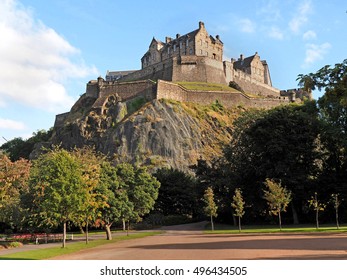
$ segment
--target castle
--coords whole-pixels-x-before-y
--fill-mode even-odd
[[[214,37],[208,34],[203,22],[199,22],[199,28],[184,35],[177,34],[175,38],[166,37],[165,42],[153,38],[148,49],[141,59],[141,69],[128,71],[107,71],[106,79],[100,77],[87,83],[86,92],[71,110],[85,99],[92,103],[92,107],[95,112],[102,114],[107,112],[108,104],[140,97],[148,101],[164,98],[185,102],[192,102],[204,104],[211,104],[217,100],[226,107],[241,106],[248,107],[269,108],[303,99],[304,97],[311,98],[309,94],[300,89],[282,91],[272,86],[271,78],[268,64],[265,60],[261,60],[258,53],[248,57],[241,55],[238,60],[223,61],[223,43],[218,35]],[[230,90],[187,89],[182,82],[230,85]],[[61,125],[69,113],[64,113],[56,116],[56,125]]]
[[[142,69],[137,71],[122,71],[108,72],[106,76],[106,81],[131,81],[144,79],[172,81],[203,82],[209,83],[228,84],[232,81],[238,84],[244,91],[265,96],[267,95],[280,96],[280,91],[272,86],[269,68],[265,60],[261,60],[257,52],[249,57],[240,56],[239,60],[223,61],[223,43],[218,34],[214,37],[208,34],[203,22],[199,22],[199,28],[191,32],[184,35],[177,34],[175,39],[166,36],[165,43],[153,38],[149,46],[148,50],[141,59]]]

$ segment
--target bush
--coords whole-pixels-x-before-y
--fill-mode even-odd
[[[4,248],[9,249],[13,248],[17,248],[22,246],[24,245],[20,242],[12,241],[8,242],[10,241],[1,241],[0,244],[0,250]]]

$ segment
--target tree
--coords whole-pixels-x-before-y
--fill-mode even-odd
[[[121,179],[118,177],[117,172],[118,169],[110,164],[110,163],[106,161],[101,164],[101,179],[100,184],[106,198],[106,202],[107,206],[102,209],[101,214],[101,219],[105,227],[107,241],[112,239],[111,228],[114,222],[131,218],[133,213],[133,203],[129,201],[128,193],[124,187],[120,183]]]
[[[6,223],[12,227],[20,225],[21,221],[22,210],[20,203],[20,196],[27,191],[27,186],[29,175],[31,165],[29,161],[22,159],[13,162],[4,154],[0,153],[0,221]]]
[[[210,217],[211,224],[211,228],[213,232],[214,228],[213,217],[217,217],[217,210],[218,208],[214,200],[214,195],[213,191],[211,187],[208,187],[205,191],[204,197],[203,199],[206,205],[205,204],[204,213]]]
[[[233,197],[233,201],[231,204],[234,210],[235,211],[234,216],[238,217],[238,222],[239,230],[241,233],[241,219],[244,214],[245,214],[244,207],[245,203],[243,199],[241,190],[238,188],[236,188]]]
[[[345,196],[347,192],[347,102],[347,58],[341,63],[337,63],[333,66],[327,65],[318,70],[316,73],[310,73],[305,75],[301,74],[298,77],[299,85],[316,90],[323,91],[323,96],[318,101],[319,117],[322,127],[320,134],[320,140],[322,144],[324,153],[322,162],[323,170],[317,184],[324,185],[326,190],[330,192],[339,193]],[[328,196],[328,193],[323,194]]]
[[[319,227],[319,211],[324,211],[326,207],[326,205],[318,200],[318,197],[317,192],[315,192],[313,197],[312,195],[310,200],[308,200],[309,204],[309,206],[313,208],[315,210],[316,216],[315,215],[316,221],[316,229],[320,228]]]
[[[159,191],[158,198],[156,201],[154,210],[166,216],[171,215],[183,215],[192,217],[192,216],[196,215],[198,207],[198,201],[197,197],[198,195],[196,181],[192,176],[183,172],[179,170],[163,168],[158,170],[154,175],[161,184]]]
[[[270,210],[269,213],[278,216],[280,230],[282,229],[281,214],[281,212],[285,212],[287,207],[291,200],[291,192],[286,189],[286,188],[281,186],[281,183],[277,183],[273,180],[267,178],[265,182],[265,186],[268,188],[264,190],[264,197],[266,200]]]
[[[244,197],[253,204],[247,213],[248,216],[257,217],[264,209],[263,201],[259,199],[263,195],[261,187],[266,178],[278,178],[293,194],[293,200],[291,207],[294,223],[299,223],[300,214],[307,200],[306,195],[315,182],[321,171],[320,165],[321,153],[319,138],[320,129],[315,102],[311,101],[300,105],[291,105],[278,107],[267,111],[261,111],[251,110],[244,113],[234,122],[233,137],[229,145],[225,147],[224,155],[231,175],[229,181],[242,188]]]
[[[86,198],[85,185],[83,179],[83,171],[77,159],[72,154],[65,150],[56,147],[42,155],[37,159],[33,161],[33,166],[30,173],[29,185],[32,202],[32,211],[35,217],[39,218],[44,225],[53,226],[63,225],[63,242],[62,247],[65,248],[66,244],[66,227],[68,222],[79,223],[79,215],[85,206]]]
[[[117,175],[120,180],[120,185],[122,189],[126,190],[129,200],[133,205],[133,210],[132,215],[127,216],[128,226],[129,229],[129,222],[132,220],[136,222],[141,221],[143,216],[151,211],[154,207],[155,202],[158,197],[158,194],[160,186],[160,182],[153,176],[147,172],[146,168],[142,167],[134,167],[130,164],[124,163],[116,166],[117,171]]]
[[[98,153],[91,147],[85,146],[85,147],[73,150],[72,155],[77,159],[78,163],[82,169],[82,177],[83,187],[85,199],[83,206],[80,213],[79,212],[81,226],[85,226],[86,245],[89,242],[88,229],[90,223],[95,223],[97,219],[101,216],[101,212],[103,208],[107,206],[106,200],[106,196],[105,191],[101,188],[103,187],[100,183],[101,163],[105,161],[105,157]]]
[[[52,135],[53,131],[53,129],[52,128],[47,131],[45,130],[37,130],[39,131],[33,133],[33,136],[29,138],[26,140],[24,140],[20,137],[15,138],[4,143],[0,148],[6,152],[12,161],[16,161],[20,159],[20,158],[29,159],[30,154],[34,150],[35,144],[48,141]]]
[[[331,197],[331,203],[333,203],[335,211],[335,216],[337,229],[339,229],[339,210],[338,212],[339,207],[341,204],[341,199],[339,198],[339,194],[332,194]]]

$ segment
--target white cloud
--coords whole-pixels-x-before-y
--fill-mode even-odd
[[[16,130],[22,130],[26,129],[26,125],[25,127],[24,123],[8,119],[6,119],[0,118],[0,127],[1,129]]]
[[[279,40],[283,40],[284,36],[283,32],[277,27],[272,27],[269,32],[268,35],[269,37]]]
[[[314,44],[307,44],[306,47],[306,56],[304,62],[303,67],[307,67],[318,61],[323,59],[325,54],[327,54],[327,53],[331,47],[331,44],[329,43],[324,43],[320,45]]]
[[[303,34],[303,39],[307,41],[310,40],[316,39],[317,37],[317,35],[314,31],[310,30],[308,31]]]
[[[291,31],[295,33],[299,33],[303,25],[308,22],[308,17],[309,15],[312,11],[312,5],[310,0],[306,0],[300,4],[297,10],[297,11],[289,23],[289,27]]]
[[[15,0],[6,0],[0,2],[0,33],[2,37],[2,42],[0,46],[0,69],[1,73],[0,78],[0,104],[4,105],[14,102],[18,102],[28,106],[54,112],[59,112],[68,108],[72,105],[73,99],[68,94],[64,86],[65,79],[81,78],[91,74],[97,74],[95,67],[89,67],[84,64],[81,58],[79,51],[63,38],[54,30],[44,25],[42,22],[35,20],[31,12],[22,6]]]
[[[238,25],[241,31],[245,33],[254,33],[256,28],[255,23],[251,21],[251,20],[247,18],[243,18],[243,19],[238,20]]]

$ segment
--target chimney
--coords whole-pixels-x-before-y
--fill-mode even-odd
[[[238,60],[243,61],[244,59],[244,55],[242,54],[240,54],[240,59]]]
[[[181,35],[180,34],[176,34],[176,39],[178,39]]]
[[[199,24],[199,29],[203,28],[204,26],[204,22],[200,21]]]
[[[220,40],[220,36],[218,35],[216,35],[216,39],[219,40]]]
[[[165,40],[166,43],[170,43],[172,40],[172,38],[170,37],[166,37]]]

